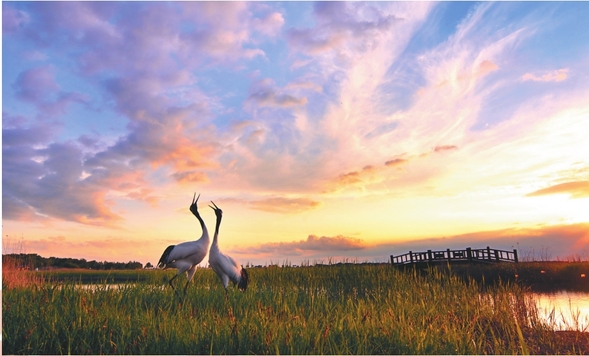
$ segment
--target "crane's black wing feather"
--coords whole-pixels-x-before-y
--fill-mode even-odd
[[[160,268],[165,268],[165,267],[169,261],[168,262],[168,258],[172,250],[174,249],[175,245],[169,245],[163,253],[158,263],[157,267]]]

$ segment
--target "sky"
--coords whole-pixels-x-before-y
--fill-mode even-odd
[[[344,262],[384,262],[406,252],[468,247],[518,250],[520,258],[589,259],[589,41],[588,2],[6,2],[2,3],[2,251],[102,261],[156,263],[167,246],[200,238],[200,224],[188,210],[194,194],[200,194],[198,206],[212,237],[216,217],[208,205],[213,200],[224,212],[219,237],[220,249],[244,265]]]

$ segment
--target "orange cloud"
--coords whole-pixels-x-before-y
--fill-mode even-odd
[[[387,166],[388,167],[401,165],[407,162],[407,160],[405,159],[400,158],[396,158],[396,159],[389,160],[385,162],[385,166]]]
[[[179,137],[175,143],[168,146],[166,150],[162,150],[160,155],[151,162],[156,167],[163,164],[171,164],[176,170],[185,170],[208,165],[215,150],[211,147],[199,146],[192,143],[185,137]]]
[[[128,194],[127,195],[129,198],[137,200],[144,201],[153,207],[157,207],[159,200],[158,198],[149,194],[153,193],[153,189],[146,188],[142,188],[138,190],[140,191],[135,191]]]
[[[289,213],[298,213],[309,210],[315,209],[321,205],[322,203],[311,199],[301,198],[295,198],[276,197],[250,202],[249,205],[254,209],[269,212],[288,214]]]
[[[454,150],[458,149],[458,147],[454,145],[444,145],[440,146],[436,146],[434,149],[434,152],[440,152],[445,151]]]
[[[549,82],[558,82],[566,80],[568,76],[568,68],[562,68],[542,75],[538,75],[527,73],[522,76],[522,80],[527,81],[532,80],[530,81]]]
[[[171,175],[177,181],[181,183],[204,183],[209,182],[209,178],[208,177],[205,173],[196,171],[183,171],[181,172],[176,172]]]
[[[539,196],[553,194],[570,194],[571,198],[582,198],[589,197],[589,181],[575,181],[555,185],[535,191],[525,195],[529,197],[535,196]]]
[[[473,71],[469,70],[467,71],[463,71],[454,78],[452,78],[449,80],[444,80],[435,86],[439,88],[446,86],[451,83],[458,82],[467,81],[477,79],[482,77],[493,71],[497,70],[499,68],[496,64],[489,60],[483,60],[479,65],[477,69]],[[417,92],[422,94],[423,89]]]
[[[335,191],[339,187],[354,185],[363,184],[368,184],[378,179],[378,174],[380,169],[371,165],[366,165],[362,170],[349,172],[347,173],[341,174],[336,178],[330,182],[330,186],[331,185],[335,186]],[[333,191],[328,189],[327,191]]]
[[[262,253],[260,254],[300,255],[309,252],[321,252],[344,251],[361,250],[367,247],[366,246],[361,239],[338,235],[333,237],[323,236],[319,237],[315,235],[309,235],[306,240],[262,244],[253,248],[248,248],[248,253]]]

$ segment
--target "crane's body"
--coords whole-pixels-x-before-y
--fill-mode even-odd
[[[187,288],[195,273],[198,264],[203,261],[206,255],[210,240],[207,228],[197,209],[198,196],[196,200],[193,196],[193,201],[190,207],[190,210],[200,222],[203,231],[201,237],[197,240],[168,246],[162,255],[156,267],[165,269],[170,268],[177,268],[177,273],[169,282],[170,286],[175,290],[174,286],[171,282],[178,276],[186,272],[187,274],[187,281],[183,292],[186,293]]]
[[[212,243],[209,252],[209,263],[211,267],[219,277],[225,289],[226,297],[228,296],[228,282],[231,281],[238,286],[239,290],[244,291],[247,289],[249,278],[246,270],[236,261],[232,257],[221,252],[218,245],[218,237],[219,229],[222,217],[222,210],[220,209],[212,202],[214,207],[211,206],[215,212],[217,218],[215,231]]]

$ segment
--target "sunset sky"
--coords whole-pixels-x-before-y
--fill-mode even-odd
[[[589,2],[320,2],[167,2],[2,2],[2,235],[5,254],[14,243],[27,253],[103,261],[156,263],[166,246],[200,238],[200,225],[188,209],[194,193],[200,193],[199,209],[212,235],[216,215],[207,205],[212,200],[225,212],[219,240],[221,250],[245,264],[358,261],[387,261],[389,256],[428,249],[477,248],[519,249],[520,257],[589,258],[589,21]]]

